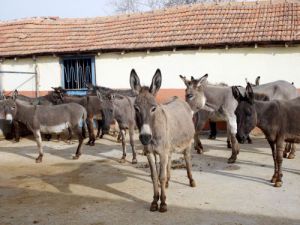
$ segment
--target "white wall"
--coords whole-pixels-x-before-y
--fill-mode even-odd
[[[59,58],[55,57],[38,57],[36,63],[37,64],[40,77],[40,90],[43,91],[50,90],[52,86],[61,86],[61,71],[59,63]],[[18,74],[0,73],[0,89],[1,87],[5,90],[13,90],[17,88],[21,91],[35,91],[35,79],[33,74]],[[0,64],[0,71],[11,71],[34,72],[35,65],[33,60],[30,58],[25,59],[6,60]]]
[[[264,83],[280,79],[284,79],[291,82],[293,81],[297,87],[300,87],[300,45],[299,47],[279,48],[238,48],[228,50],[222,49],[191,51],[163,52],[153,53],[148,54],[145,52],[141,53],[117,54],[102,54],[96,57],[96,72],[97,84],[114,88],[129,88],[129,75],[132,68],[135,68],[140,77],[143,84],[149,85],[156,69],[160,68],[163,75],[162,88],[184,88],[184,85],[177,75],[181,74],[187,76],[192,76],[199,77],[208,72],[210,82],[225,82],[231,85],[245,85],[245,80],[246,76],[253,83],[256,76],[261,75],[261,83]],[[40,91],[51,90],[51,87],[61,85],[61,70],[58,57],[37,57],[37,63],[40,76]],[[34,61],[30,58],[26,59],[6,60],[0,64],[0,70],[19,71],[34,71]],[[33,75],[15,74],[0,74],[0,89],[2,85],[4,90],[13,90]],[[19,88],[20,91],[35,91],[35,80],[33,79]]]
[[[210,82],[224,82],[230,85],[245,85],[245,78],[253,82],[257,76],[261,76],[261,83],[282,79],[292,82],[293,81],[297,87],[300,87],[300,45],[299,47],[279,48],[235,48],[227,50],[223,49],[188,51],[149,53],[151,54],[144,53],[112,54],[102,54],[96,58],[97,84],[117,88],[129,88],[129,75],[132,68],[135,68],[143,84],[149,85],[156,69],[160,68],[163,75],[163,79],[162,88],[185,88],[183,83],[178,76],[180,74],[187,76],[199,77],[208,72]]]

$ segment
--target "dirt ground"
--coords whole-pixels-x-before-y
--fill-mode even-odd
[[[283,188],[274,188],[269,181],[273,173],[273,162],[270,150],[265,139],[261,137],[255,137],[253,145],[243,144],[236,164],[230,165],[226,163],[230,153],[226,146],[225,137],[212,141],[203,138],[204,147],[208,150],[204,155],[197,155],[193,150],[193,175],[197,184],[196,188],[189,187],[185,169],[181,168],[180,161],[181,155],[174,154],[173,158],[177,164],[173,170],[169,189],[167,191],[168,212],[163,214],[158,212],[150,212],[149,208],[153,193],[149,169],[146,163],[146,157],[142,155],[141,146],[136,140],[139,164],[133,166],[130,162],[132,155],[129,147],[128,162],[121,165],[118,161],[121,156],[121,145],[112,137],[108,136],[103,140],[97,140],[95,147],[83,146],[84,154],[78,161],[71,160],[76,148],[76,143],[70,145],[62,141],[44,142],[45,148],[44,160],[42,164],[36,164],[34,159],[37,155],[37,148],[35,142],[30,139],[23,138],[20,143],[13,143],[9,141],[0,140],[0,225],[38,224],[65,225],[70,224],[74,225],[143,224],[156,224],[169,225],[182,224],[189,225],[193,224],[214,225],[253,225],[300,224],[300,155],[293,160],[284,160],[283,165],[284,171]]]

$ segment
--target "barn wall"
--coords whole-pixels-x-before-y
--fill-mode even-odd
[[[113,54],[102,54],[96,57],[96,74],[97,84],[114,88],[129,88],[129,75],[132,68],[135,68],[140,77],[143,84],[149,85],[156,69],[160,68],[163,75],[162,89],[170,89],[163,93],[176,93],[176,89],[183,89],[184,85],[178,76],[180,74],[188,76],[192,75],[198,78],[208,72],[210,82],[225,82],[231,85],[245,85],[245,78],[253,82],[259,74],[261,77],[261,83],[264,83],[280,79],[284,79],[288,81],[295,82],[296,87],[300,87],[300,45],[299,47],[279,48],[251,48],[231,49],[227,50],[223,49],[192,51],[162,52],[148,54],[144,52],[143,53]],[[61,86],[61,70],[58,57],[49,56],[51,57],[37,57],[37,63],[40,76],[40,90],[43,94],[50,90],[52,86]],[[25,71],[34,72],[34,61],[31,59],[6,60],[0,64],[0,70]],[[13,90],[33,75],[15,74],[0,74],[0,88],[7,90]],[[35,88],[35,80],[33,79],[28,82],[19,88],[20,91],[30,92],[34,92]]]
[[[61,78],[60,71],[59,58],[55,57],[38,57],[36,63],[37,64],[40,77],[40,89],[43,94],[43,91],[51,90],[52,86],[61,86]],[[35,80],[34,75],[30,74],[18,74],[0,73],[0,82],[1,80],[0,88],[6,91],[10,91],[18,88],[18,90],[26,94],[31,95],[35,92]],[[9,71],[34,72],[35,68],[35,64],[33,60],[28,58],[29,59],[6,60],[0,64],[0,71]]]
[[[146,54],[146,52],[142,53],[114,54],[102,54],[96,57],[97,83],[104,86],[109,86],[115,88],[129,88],[129,74],[132,68],[135,68],[138,74],[142,77],[140,82],[149,85],[156,68],[160,68],[163,75],[163,81],[162,88],[184,88],[184,84],[178,77],[179,74],[198,77],[208,73],[210,82],[225,82],[230,85],[245,85],[245,78],[253,82],[257,76],[261,76],[261,83],[264,83],[280,79],[284,79],[291,82],[293,81],[297,87],[300,87],[300,47],[278,48],[258,48],[222,49],[191,51],[163,52]]]

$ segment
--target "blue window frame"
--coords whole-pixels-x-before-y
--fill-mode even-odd
[[[62,87],[67,90],[67,94],[72,95],[86,95],[87,91],[87,89],[86,85],[90,83],[94,85],[96,84],[95,67],[95,57],[91,56],[76,56],[72,57],[66,57],[62,58],[60,62],[61,66],[62,77]]]

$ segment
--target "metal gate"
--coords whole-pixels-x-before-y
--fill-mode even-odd
[[[1,79],[1,75],[4,74],[22,74],[33,75],[31,76],[20,84],[15,86],[9,93],[6,94],[10,95],[11,93],[11,92],[17,89],[18,89],[27,83],[33,80],[34,78],[35,82],[35,97],[39,97],[39,75],[37,67],[37,64],[33,72],[23,71],[1,71],[0,69],[0,92],[3,92],[5,89],[6,88],[1,85],[3,85]]]

